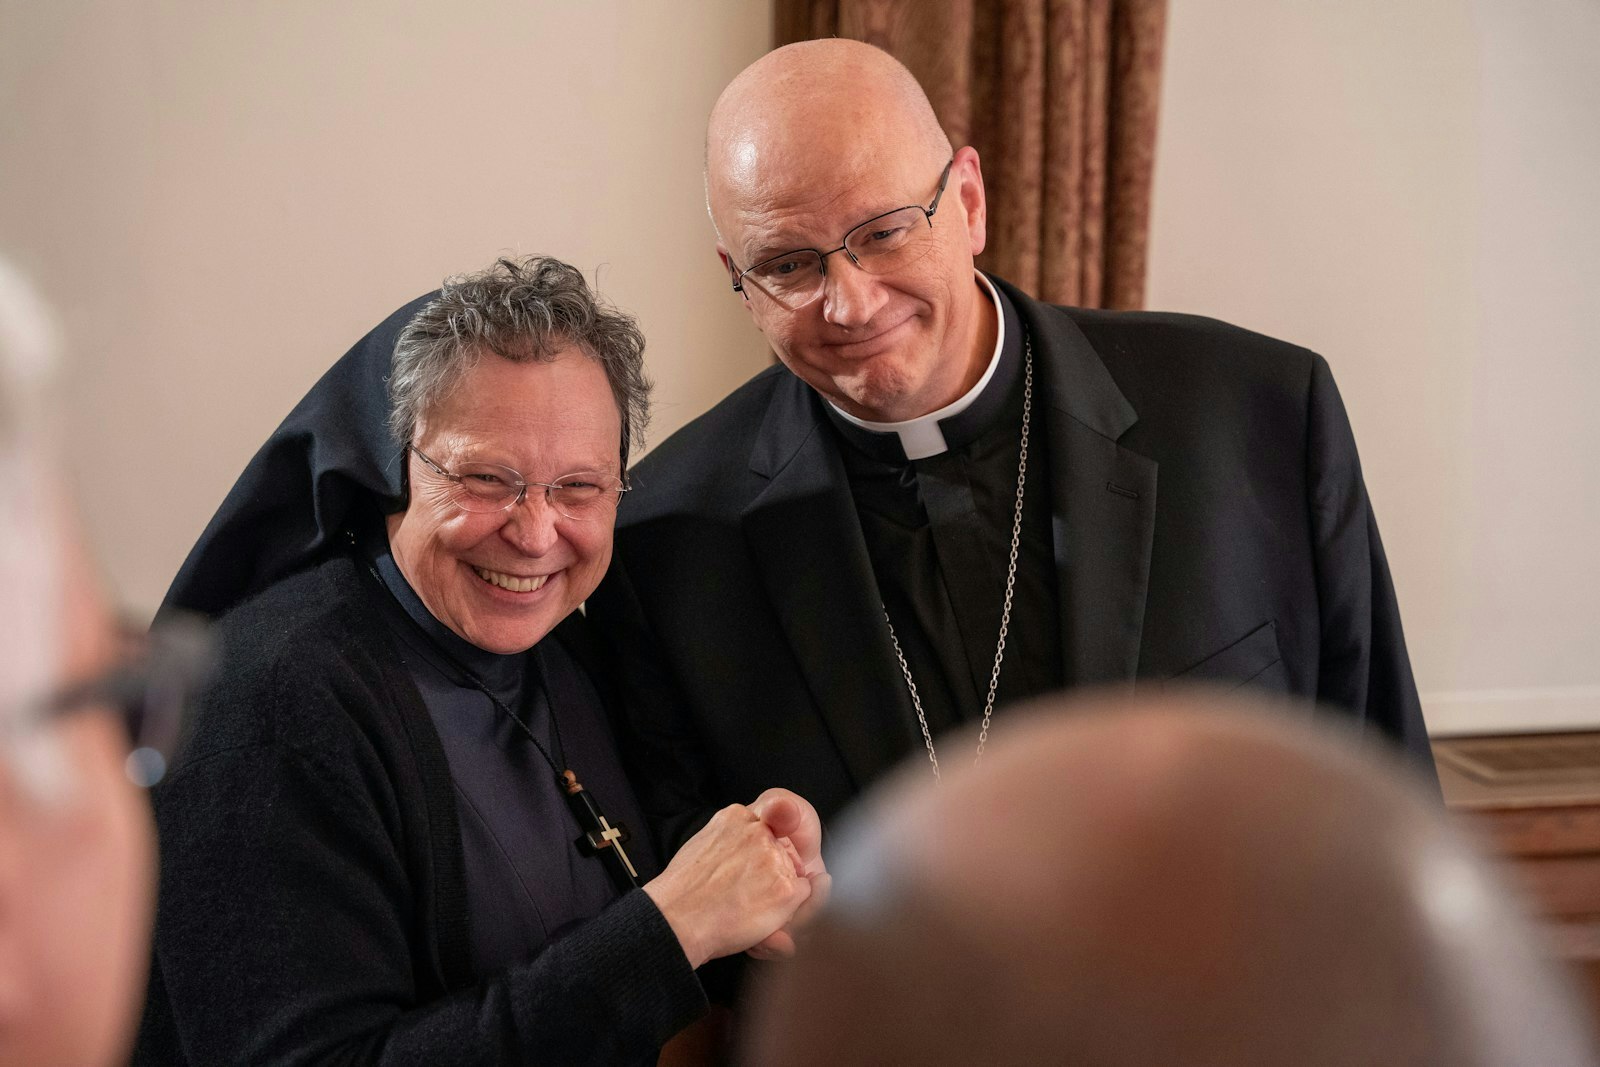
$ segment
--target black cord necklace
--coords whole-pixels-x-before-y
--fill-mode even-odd
[[[611,824],[593,796],[580,782],[573,770],[562,766],[566,761],[559,723],[552,703],[549,717],[555,734],[554,741],[562,762],[557,762],[523,719],[475,674],[446,650],[438,647],[440,654],[459,671],[464,679],[481,692],[523,732],[553,772],[573,814],[583,832],[575,843],[585,855],[599,855],[622,890],[639,887],[638,874],[622,844],[630,837],[625,827]]]
[[[559,722],[552,702],[550,708],[550,719],[560,763],[553,757],[524,719],[496,694],[470,669],[418,625],[418,630],[433,649],[458,672],[462,680],[485,696],[521,730],[550,768],[582,833],[574,843],[585,856],[599,856],[622,892],[640,886],[638,873],[623,846],[632,836],[623,824],[611,824],[593,796],[581,783],[574,771],[563,766],[566,762]],[[381,586],[386,586],[376,567],[369,562],[369,571]]]

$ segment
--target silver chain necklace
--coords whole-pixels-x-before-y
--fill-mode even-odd
[[[1021,535],[1028,454],[1032,388],[1032,366],[1031,339],[1025,335],[1025,385],[1015,509],[1002,614],[994,664],[988,688],[974,762],[975,767],[983,755],[995,702],[999,678],[1004,657],[1013,598]],[[909,692],[919,723],[935,779],[940,781],[940,769],[933,739],[914,679],[893,627],[886,605],[881,605],[893,648]]]

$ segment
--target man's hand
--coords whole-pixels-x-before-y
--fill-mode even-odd
[[[711,959],[743,951],[779,932],[814,890],[795,845],[779,839],[753,809],[733,804],[719,812],[681,848],[663,873],[644,887],[670,925],[691,965],[696,968]]]
[[[787,789],[773,788],[765,791],[750,806],[776,837],[785,841],[793,852],[797,866],[811,886],[810,894],[785,925],[749,949],[750,956],[765,959],[789,958],[795,951],[794,932],[803,926],[827,900],[831,880],[821,856],[821,824],[814,807],[803,798]]]

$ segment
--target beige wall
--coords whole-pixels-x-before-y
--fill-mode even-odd
[[[1396,579],[1419,685],[1434,732],[1600,726],[1600,436],[1594,416],[1600,405],[1600,199],[1600,72],[1591,50],[1600,37],[1600,8],[1590,0],[1354,0],[1333,4],[1253,0],[1174,0],[1158,150],[1150,306],[1215,315],[1314,347],[1330,359],[1349,408]]]
[[[771,21],[767,3],[493,2],[444,6],[379,1],[120,4],[102,0],[0,0],[0,241],[62,309],[73,347],[69,433],[95,539],[117,587],[136,611],[150,611],[191,542],[250,453],[328,363],[400,302],[504,250],[554,253],[589,271],[614,300],[640,313],[659,390],[658,440],[765,363],[764,348],[732,298],[711,252],[699,181],[701,121],[722,83],[766,47]],[[1216,315],[1312,346],[1329,356],[1347,398],[1398,582],[1417,671],[1436,730],[1600,724],[1600,554],[1599,328],[1592,312],[1600,287],[1599,72],[1584,47],[1600,38],[1600,11],[1591,0],[1352,0],[1339,4],[1174,0],[1158,159],[1151,305]]]
[[[123,598],[138,613],[152,610],[184,554],[247,459],[320,372],[371,326],[450,272],[478,268],[503,251],[556,254],[588,272],[612,300],[638,313],[649,340],[648,364],[659,382],[657,440],[765,364],[765,348],[731,294],[713,253],[700,180],[704,118],[721,85],[768,46],[770,5],[746,0],[685,4],[635,0],[430,4],[381,1],[122,4],[105,0],[0,0],[0,243],[61,310],[73,351],[67,428],[96,546]]]

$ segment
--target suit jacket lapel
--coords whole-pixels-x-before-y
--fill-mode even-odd
[[[1155,513],[1157,463],[1116,443],[1138,418],[1081,330],[1061,311],[1039,303],[995,278],[1016,305],[1031,337],[1044,402],[1050,410],[1045,422],[1053,506],[1052,537],[1057,568],[1064,682],[1069,686],[1132,682],[1137,669],[1149,574]]]
[[[778,384],[751,457],[751,469],[770,481],[743,511],[742,522],[747,544],[814,702],[859,789],[866,786],[907,752],[919,731],[881,616],[880,600],[845,471],[809,388],[795,379]]]

